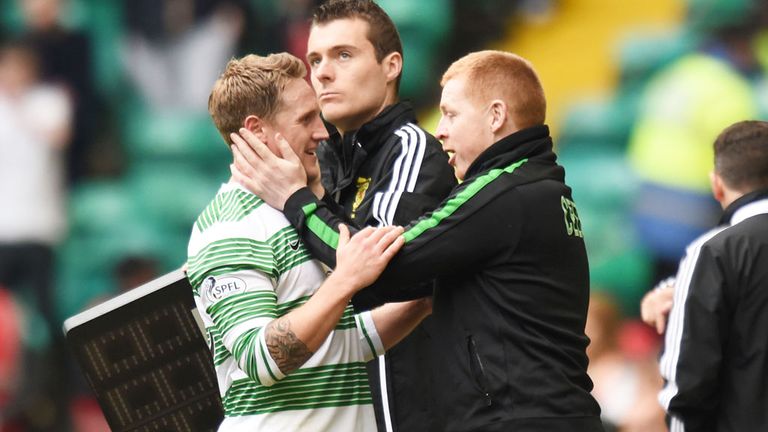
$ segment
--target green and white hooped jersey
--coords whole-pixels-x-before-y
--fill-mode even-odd
[[[216,196],[195,222],[188,249],[188,277],[193,288],[197,307],[203,319],[212,354],[225,412],[225,419],[218,430],[224,431],[368,431],[376,428],[365,362],[385,352],[369,312],[355,315],[350,304],[336,327],[318,350],[301,368],[286,376],[279,369],[265,347],[264,330],[266,324],[305,303],[326,278],[326,268],[310,256],[296,232],[283,215],[233,182],[222,185]]]

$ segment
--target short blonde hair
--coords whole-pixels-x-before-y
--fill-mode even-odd
[[[277,53],[264,57],[252,54],[228,62],[224,71],[215,83],[208,100],[208,110],[218,130],[227,143],[231,145],[230,134],[239,130],[247,116],[255,115],[265,120],[271,120],[281,108],[281,95],[286,86],[291,80],[305,78],[307,71],[305,65],[299,58],[287,53]]]
[[[486,50],[468,54],[451,64],[442,77],[441,86],[445,86],[449,80],[460,77],[465,78],[466,91],[475,100],[482,103],[489,102],[494,99],[502,99],[507,105],[513,121],[520,129],[544,124],[546,113],[546,101],[543,88],[538,77],[531,64],[520,56],[506,52],[490,50]]]

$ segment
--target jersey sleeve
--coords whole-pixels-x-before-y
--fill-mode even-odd
[[[352,233],[357,231],[356,226],[348,222],[342,214],[339,207],[331,205],[325,200],[320,200],[312,193],[310,189],[305,187],[294,193],[287,201],[284,207],[285,216],[301,235],[303,242],[310,251],[312,256],[333,269],[336,264],[336,251],[339,235],[338,226],[342,223],[346,224]]]
[[[264,386],[270,386],[285,377],[269,354],[264,337],[264,331],[267,324],[277,317],[277,296],[275,291],[277,280],[277,266],[270,244],[249,238],[228,238],[212,242],[189,258],[187,275],[198,299],[198,306],[212,324],[218,339],[235,359],[240,369],[253,380]]]
[[[366,362],[384,354],[385,350],[377,330],[370,311],[360,313],[355,316],[356,324],[363,355]]]

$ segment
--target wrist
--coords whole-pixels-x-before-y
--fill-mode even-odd
[[[334,270],[326,280],[326,283],[331,290],[340,297],[342,301],[349,302],[355,293],[361,288],[360,284],[356,283],[353,276],[347,275],[342,271]]]
[[[316,197],[320,200],[322,200],[325,194],[325,190],[321,183],[319,179],[317,181],[313,181],[312,183],[308,185],[309,188]],[[292,193],[291,196],[296,193],[298,189]]]
[[[313,192],[307,187],[302,187],[289,196],[285,203],[283,211],[293,224],[294,220],[290,218],[299,213],[303,214],[303,209],[306,205],[317,202],[317,199]]]

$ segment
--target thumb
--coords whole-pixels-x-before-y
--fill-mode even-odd
[[[281,156],[283,159],[295,162],[300,162],[299,158],[293,150],[290,145],[280,133],[276,133],[275,138],[276,143]]]
[[[339,238],[337,247],[337,251],[342,249],[346,246],[350,239],[350,234],[349,230],[347,226],[343,224],[339,224],[338,229],[339,227]]]

